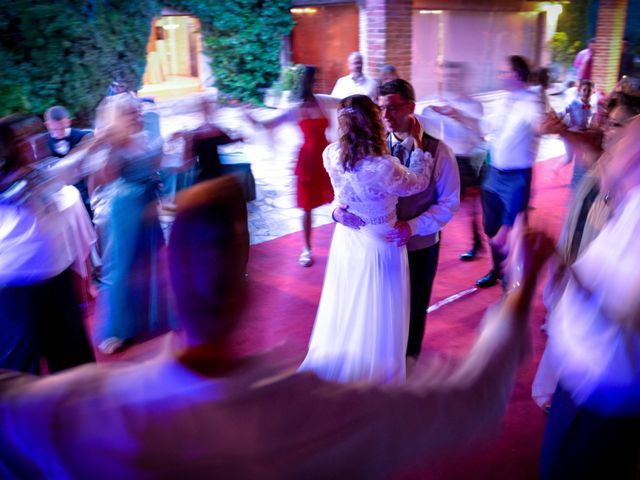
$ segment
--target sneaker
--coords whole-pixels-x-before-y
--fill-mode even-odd
[[[299,264],[304,267],[309,267],[313,265],[313,261],[312,254],[311,250],[305,249],[304,249],[300,255],[299,260]]]

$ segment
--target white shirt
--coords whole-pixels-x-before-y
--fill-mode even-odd
[[[513,91],[503,99],[493,115],[488,119],[489,125],[487,138],[490,145],[490,157],[492,166],[502,170],[509,170],[531,168],[537,155],[538,139],[537,127],[543,115],[543,106],[538,95],[528,90]]]
[[[375,102],[379,93],[377,92],[378,86],[377,81],[363,74],[359,78],[355,79],[350,75],[345,76],[338,79],[332,91],[331,96],[342,99],[355,94],[361,94],[369,96]]]
[[[0,204],[0,288],[4,286],[29,285],[52,278],[61,273],[73,263],[75,259],[67,247],[66,224],[55,201],[41,208],[30,205],[12,205]]]
[[[363,384],[347,385],[323,381],[311,373],[284,373],[265,357],[254,359],[229,377],[206,378],[184,368],[168,351],[142,364],[86,365],[44,378],[0,370],[0,475],[4,478],[108,479],[197,478],[307,479],[312,478],[382,478],[419,456],[428,456],[478,439],[496,427],[509,399],[514,373],[525,343],[527,325],[501,313],[488,315],[488,321],[472,351],[457,369],[424,372],[421,377],[401,387],[379,387]]]
[[[572,267],[580,282],[571,277],[558,303],[549,315],[547,348],[553,367],[558,374],[563,387],[570,392],[577,403],[588,403],[590,407],[603,413],[640,415],[640,336],[638,288],[640,284],[640,247],[637,240],[640,233],[640,187],[636,187],[605,225],[601,232],[589,245]],[[627,322],[630,317],[635,320]]]

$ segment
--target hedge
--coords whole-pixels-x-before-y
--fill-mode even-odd
[[[54,104],[64,105],[73,113],[79,125],[89,125],[96,106],[104,96],[114,76],[121,79],[134,89],[140,87],[146,63],[146,49],[153,17],[158,16],[163,5],[196,15],[201,21],[204,51],[212,60],[211,66],[217,86],[222,92],[241,100],[259,100],[259,91],[277,80],[280,69],[279,57],[281,37],[289,34],[293,26],[287,0],[175,1],[137,0],[31,0],[27,2],[0,1],[0,68],[3,74],[0,78],[0,117],[18,111],[29,111],[40,114]]]

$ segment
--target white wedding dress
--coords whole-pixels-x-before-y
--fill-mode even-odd
[[[350,212],[360,217],[367,224],[358,230],[337,224],[332,240],[321,297],[307,355],[299,370],[314,372],[323,379],[345,382],[367,381],[380,384],[401,383],[405,381],[405,358],[408,335],[410,299],[408,264],[406,247],[387,242],[383,237],[396,223],[396,206],[398,197],[415,194],[425,189],[429,183],[432,157],[415,148],[411,156],[411,167],[405,168],[396,158],[389,155],[364,159],[351,171],[345,171],[340,164],[338,143],[327,146],[323,156],[324,165],[330,175],[337,204],[347,205]]]

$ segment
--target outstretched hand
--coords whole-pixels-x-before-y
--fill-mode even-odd
[[[555,244],[552,238],[544,232],[530,227],[525,224],[524,214],[519,214],[508,238],[508,254],[505,264],[505,271],[510,284],[509,289],[517,288],[526,283],[530,285],[536,280],[543,266],[555,251]]]
[[[415,147],[422,150],[422,138],[424,132],[422,126],[418,120],[415,118],[412,126],[411,135],[414,139]]]
[[[553,112],[548,112],[543,118],[540,124],[539,130],[541,134],[560,134],[567,130],[567,126],[558,115]]]

